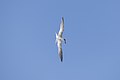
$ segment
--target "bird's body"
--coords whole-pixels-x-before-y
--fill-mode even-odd
[[[56,33],[56,41],[58,48],[58,53],[62,63],[63,60],[63,56],[62,47],[62,43],[64,40],[66,44],[66,40],[62,38],[62,36],[64,29],[64,18],[62,16],[62,20],[60,25],[60,29],[58,33],[57,35]]]

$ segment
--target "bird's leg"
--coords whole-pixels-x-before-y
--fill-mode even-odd
[[[66,43],[66,39],[64,39],[65,45]]]

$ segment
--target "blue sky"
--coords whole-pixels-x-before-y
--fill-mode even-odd
[[[0,0],[0,80],[120,80],[120,0],[58,0],[60,1],[54,0]],[[65,21],[65,30],[63,35],[67,41],[67,45],[63,44],[63,48],[64,58],[63,63],[61,63],[57,52],[57,47],[55,44],[55,32],[58,32],[59,28],[60,21],[62,16],[64,17]]]

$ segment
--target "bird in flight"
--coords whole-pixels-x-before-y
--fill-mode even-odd
[[[56,35],[56,41],[55,41],[57,44],[58,48],[58,52],[61,62],[63,61],[63,57],[62,46],[62,42],[64,41],[66,45],[66,38],[65,40],[62,36],[64,29],[64,18],[62,17],[60,25],[60,29],[57,35],[57,32]]]

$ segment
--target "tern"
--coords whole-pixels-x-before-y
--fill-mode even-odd
[[[58,48],[58,52],[61,62],[63,61],[63,55],[62,46],[62,42],[65,42],[66,45],[66,38],[65,40],[62,36],[64,29],[64,18],[62,17],[60,25],[60,29],[57,35],[57,32],[56,35],[56,39],[55,43],[57,43]]]

